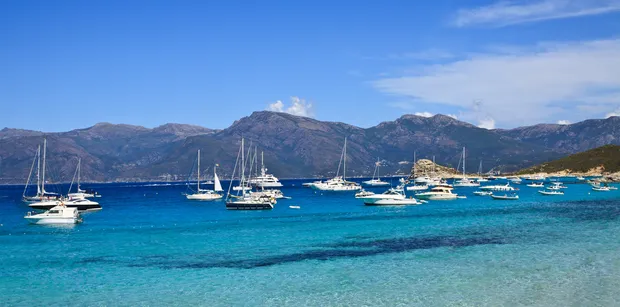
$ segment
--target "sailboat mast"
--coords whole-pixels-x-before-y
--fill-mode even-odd
[[[41,189],[41,193],[45,194],[45,181],[46,163],[46,138],[44,138],[43,156],[42,169],[42,174]]]
[[[413,176],[415,180],[416,174],[416,151],[414,151],[413,170]]]
[[[465,176],[465,147],[463,147],[463,176]]]
[[[197,158],[197,169],[198,167],[197,174],[197,192],[200,192],[200,149],[198,149]]]
[[[344,154],[343,160],[344,158],[343,165],[343,180],[346,181],[346,161],[347,157],[346,153],[347,143],[347,138],[345,137],[344,147],[344,151],[343,156]]]
[[[261,176],[265,176],[266,171],[264,165],[264,153],[265,152],[261,151]]]
[[[40,173],[41,159],[41,147],[39,144],[37,152],[37,195],[40,195],[41,193]]]
[[[77,182],[77,186],[78,194],[80,191],[80,183],[81,167],[81,158],[78,158],[78,167]]]
[[[244,155],[245,157],[244,148],[244,140],[242,137],[241,144],[242,149],[241,152],[241,171],[240,186],[242,190],[242,195],[246,196],[245,195],[245,191],[244,187],[245,187],[244,183],[245,177],[245,162]]]

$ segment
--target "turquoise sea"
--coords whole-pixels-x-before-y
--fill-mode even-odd
[[[586,184],[569,184],[564,196],[541,196],[533,189],[520,184],[519,201],[500,201],[472,195],[474,188],[457,188],[455,192],[466,195],[467,199],[403,207],[369,207],[354,199],[352,194],[320,193],[301,187],[301,181],[285,181],[284,193],[293,199],[279,201],[274,210],[256,212],[226,211],[223,202],[198,202],[185,200],[181,193],[185,191],[185,185],[106,184],[84,185],[101,193],[102,211],[84,214],[84,223],[71,227],[30,226],[23,218],[29,207],[19,202],[23,187],[10,186],[0,187],[0,306],[160,306],[164,305],[225,306],[238,305],[287,306],[515,306],[526,305],[549,306],[620,306],[620,191],[592,193]]]

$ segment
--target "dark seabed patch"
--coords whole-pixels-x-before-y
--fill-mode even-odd
[[[231,260],[215,259],[207,255],[189,255],[183,259],[160,256],[139,257],[128,261],[120,261],[126,266],[139,268],[148,267],[158,267],[164,269],[198,269],[221,268],[248,269],[292,263],[310,260],[317,260],[324,261],[345,258],[354,258],[396,253],[419,250],[447,247],[457,248],[481,245],[490,245],[507,244],[506,240],[495,236],[456,237],[452,236],[433,236],[429,237],[412,237],[376,240],[370,241],[359,241],[335,243],[328,248],[311,250],[303,252],[254,258]],[[99,257],[81,261],[83,262],[118,262],[107,257]]]

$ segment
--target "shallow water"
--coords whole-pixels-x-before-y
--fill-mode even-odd
[[[519,201],[500,201],[472,195],[473,188],[457,188],[455,192],[468,196],[464,199],[403,207],[365,207],[349,193],[319,193],[300,187],[301,181],[288,181],[283,191],[292,200],[281,200],[272,211],[249,212],[224,210],[224,202],[191,202],[182,197],[184,186],[106,185],[93,186],[102,194],[103,211],[84,214],[84,223],[69,228],[28,225],[23,216],[28,210],[27,205],[20,203],[21,187],[0,187],[0,295],[4,305],[205,305],[209,306],[254,305],[332,306],[343,305],[497,306],[502,305],[587,306],[620,306],[620,192],[595,193],[585,184],[570,184],[565,196],[541,196],[533,189],[520,184]],[[290,209],[289,205],[299,205],[301,209]]]

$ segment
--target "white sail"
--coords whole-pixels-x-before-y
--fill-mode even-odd
[[[223,190],[218,176],[216,172],[214,170],[214,191],[217,192],[222,192]]]

